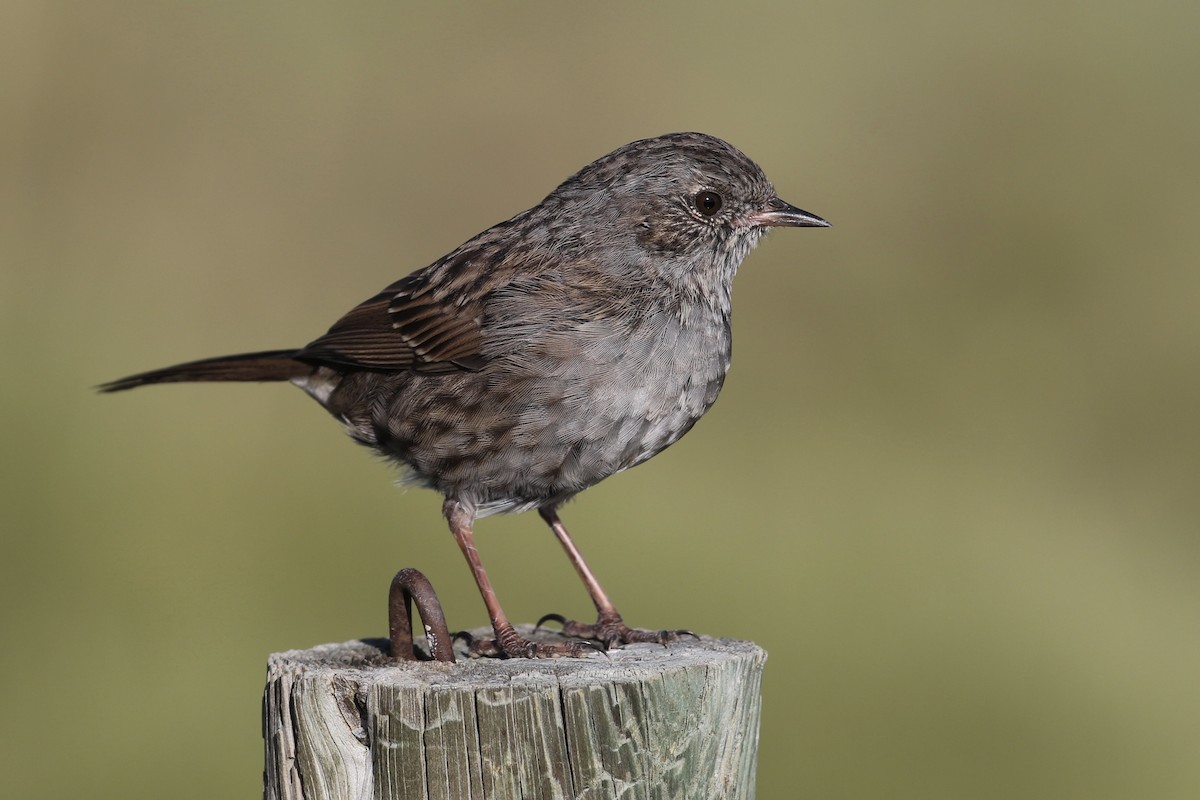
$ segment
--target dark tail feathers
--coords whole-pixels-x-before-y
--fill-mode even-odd
[[[100,385],[98,389],[104,392],[113,392],[150,384],[175,382],[240,381],[286,381],[311,374],[314,366],[295,359],[296,350],[275,350],[204,359],[137,374]]]

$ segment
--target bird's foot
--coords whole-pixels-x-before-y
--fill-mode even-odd
[[[478,639],[465,631],[454,634],[454,638],[467,642],[468,655],[474,658],[482,657],[503,658],[582,658],[595,653],[603,653],[603,649],[589,641],[575,640],[556,642],[533,641],[522,636],[512,626],[496,627],[496,638]]]
[[[664,646],[685,636],[699,638],[690,630],[662,630],[654,631],[628,627],[618,613],[613,612],[609,614],[600,614],[596,622],[589,624],[567,619],[561,615],[553,613],[544,615],[535,626],[535,631],[548,621],[554,621],[560,624],[565,635],[598,642],[608,649],[631,643],[646,642],[658,643]]]

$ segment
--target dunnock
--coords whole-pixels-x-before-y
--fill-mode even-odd
[[[565,633],[613,646],[628,642],[672,640],[681,632],[628,628],[576,548],[556,511],[563,503],[602,479],[645,461],[681,438],[714,403],[731,358],[731,284],[740,262],[770,227],[828,226],[825,220],[782,202],[758,165],[721,139],[698,133],[678,133],[632,142],[587,165],[534,207],[479,234],[437,261],[401,279],[347,313],[308,346],[201,360],[134,375],[103,385],[105,392],[176,381],[289,381],[303,389],[340,421],[352,438],[408,468],[408,479],[444,494],[443,513],[472,570],[496,633],[492,649],[508,657],[574,656],[591,651],[583,642],[537,643],[519,636],[505,615],[476,550],[472,530],[476,517],[537,509],[559,540],[597,607],[595,624],[563,621]]]

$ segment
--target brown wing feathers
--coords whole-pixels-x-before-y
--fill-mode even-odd
[[[300,351],[298,358],[378,369],[410,369],[433,372],[473,369],[480,367],[481,331],[477,303],[456,304],[436,292],[425,279],[427,273],[419,273],[397,283],[354,309],[331,327],[330,331]]]

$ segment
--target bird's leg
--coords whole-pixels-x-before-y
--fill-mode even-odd
[[[585,586],[597,610],[598,616],[596,623],[592,624],[579,623],[556,614],[545,615],[539,623],[552,619],[561,623],[565,634],[600,641],[607,647],[636,642],[656,642],[664,645],[684,635],[695,635],[685,630],[667,630],[651,631],[627,626],[586,563],[559,517],[555,508],[548,506],[539,509],[539,513],[553,531]]]
[[[496,637],[494,641],[477,643],[474,650],[481,654],[492,654],[510,658],[581,657],[596,651],[593,647],[581,642],[544,643],[531,641],[519,635],[505,614],[483,566],[474,542],[472,528],[475,515],[454,499],[447,499],[444,504],[443,511],[452,532],[469,565],[486,607]]]

